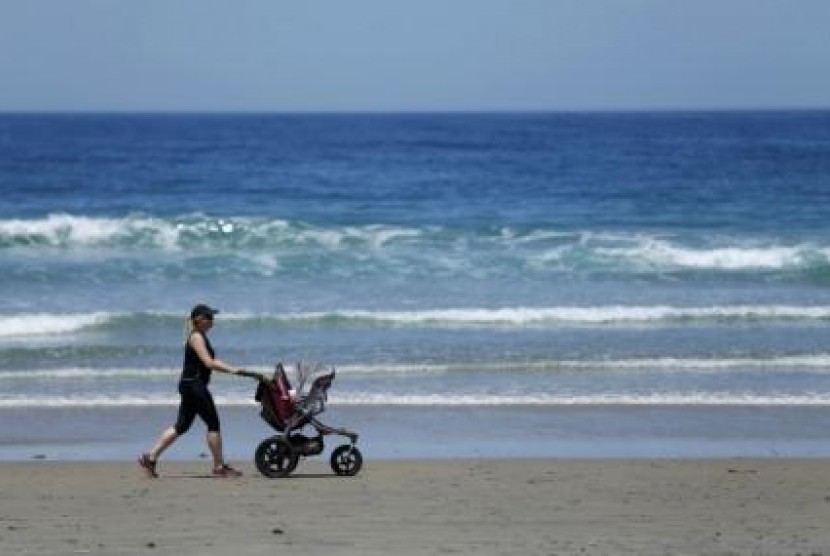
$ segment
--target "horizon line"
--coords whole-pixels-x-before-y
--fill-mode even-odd
[[[87,109],[73,108],[51,109],[0,109],[0,116],[26,115],[219,115],[241,115],[307,116],[322,115],[344,116],[373,115],[503,115],[582,114],[627,114],[716,113],[734,112],[747,113],[794,112],[815,112],[830,111],[830,105],[816,106],[720,107],[647,107],[523,108],[474,108],[370,109],[234,109],[211,108],[201,109],[177,108],[101,108]]]

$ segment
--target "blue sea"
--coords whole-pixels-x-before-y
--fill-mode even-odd
[[[320,362],[338,369],[324,421],[356,428],[367,458],[830,456],[830,111],[412,114],[6,114],[0,122],[0,459],[134,459],[175,416],[184,318],[197,301],[221,308],[211,338],[221,360],[266,373],[277,363]],[[252,380],[217,375],[213,382],[231,458],[249,460],[258,441],[272,433],[258,415]],[[169,457],[187,459],[206,451],[199,429],[171,449]]]

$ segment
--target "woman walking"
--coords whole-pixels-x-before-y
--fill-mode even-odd
[[[188,319],[182,372],[178,387],[181,399],[177,420],[174,425],[164,430],[153,448],[139,457],[139,464],[150,477],[157,477],[156,465],[163,452],[173,444],[178,438],[189,430],[197,414],[207,426],[207,443],[213,458],[213,476],[218,477],[238,477],[242,474],[225,463],[223,453],[219,417],[210,391],[208,387],[212,371],[238,375],[246,373],[243,369],[235,369],[217,358],[206,333],[213,327],[214,316],[220,311],[200,303],[193,308]]]

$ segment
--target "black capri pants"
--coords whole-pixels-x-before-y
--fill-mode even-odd
[[[179,384],[179,391],[181,399],[177,420],[174,427],[178,435],[182,435],[190,429],[197,415],[204,421],[209,432],[220,432],[220,422],[213,398],[206,384],[199,380],[182,380]]]

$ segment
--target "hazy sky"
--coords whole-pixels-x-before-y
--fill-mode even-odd
[[[830,0],[127,0],[0,0],[0,110],[413,110],[830,107]]]

